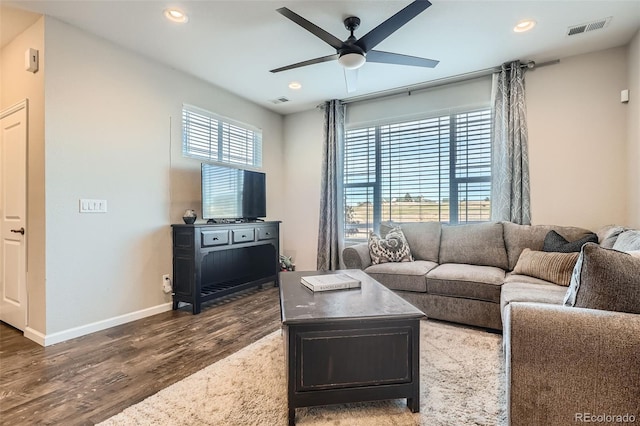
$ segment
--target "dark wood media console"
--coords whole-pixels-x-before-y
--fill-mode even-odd
[[[279,221],[224,224],[195,224],[191,225],[173,224],[173,310],[177,309],[180,302],[191,303],[193,314],[200,313],[202,303],[209,300],[220,298],[239,291],[271,282],[278,284],[279,258]]]

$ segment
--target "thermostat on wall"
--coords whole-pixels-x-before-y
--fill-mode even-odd
[[[25,51],[25,70],[31,72],[35,73],[38,69],[38,55],[39,53],[37,49],[30,48]]]

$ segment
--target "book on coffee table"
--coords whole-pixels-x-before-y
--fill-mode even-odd
[[[332,274],[309,276],[301,277],[301,284],[302,284],[314,292],[322,291],[357,288],[360,288],[361,284],[359,280],[353,278],[346,274],[341,273],[337,274]]]

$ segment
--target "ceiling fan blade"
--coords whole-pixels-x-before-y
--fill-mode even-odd
[[[377,45],[397,30],[432,5],[428,0],[416,0],[376,27],[362,37],[355,43],[366,52],[370,51]]]
[[[381,51],[373,50],[366,54],[366,61],[369,62],[403,65],[433,68],[438,65],[439,61],[431,59],[424,58]]]
[[[302,27],[327,43],[333,47],[337,50],[342,48],[343,42],[339,39],[321,28],[302,17],[289,9],[285,7],[277,9],[279,13],[296,23]]]
[[[357,86],[358,74],[359,69],[348,69],[344,68],[345,81],[348,94],[349,93],[355,92],[357,90]]]
[[[330,55],[309,60],[297,63],[275,69],[269,71],[272,73],[276,73],[302,67],[319,63],[326,62],[338,59],[338,54]]]

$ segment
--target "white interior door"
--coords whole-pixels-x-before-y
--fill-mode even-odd
[[[28,106],[26,100],[0,113],[0,182],[1,242],[0,249],[1,253],[0,290],[0,320],[24,331],[27,321],[26,260],[26,193],[27,171],[27,128]]]

